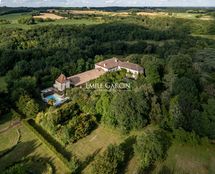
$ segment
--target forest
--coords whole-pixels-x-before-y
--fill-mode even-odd
[[[129,162],[135,156],[136,164],[135,173],[166,173],[172,174],[180,170],[182,174],[190,171],[172,166],[161,165],[168,157],[168,152],[174,144],[189,144],[214,148],[215,132],[215,40],[207,36],[215,36],[215,24],[213,20],[195,20],[170,17],[154,17],[133,15],[128,17],[103,16],[104,22],[99,24],[87,25],[57,25],[53,24],[36,26],[37,24],[23,22],[23,25],[30,25],[31,29],[13,28],[0,28],[0,80],[3,79],[6,84],[6,90],[0,90],[0,121],[6,114],[11,114],[13,118],[19,117],[20,120],[27,120],[39,133],[44,132],[52,139],[51,143],[57,149],[61,148],[66,149],[71,145],[81,141],[102,126],[118,132],[125,138],[119,143],[109,144],[103,151],[84,161],[74,152],[68,157],[62,152],[63,158],[69,163],[70,173],[79,173],[110,174],[126,173]],[[66,94],[71,99],[60,107],[48,106],[41,100],[40,91],[53,85],[56,78],[62,73],[69,76],[92,69],[95,63],[113,57],[117,57],[123,60],[139,64],[145,69],[145,74],[139,76],[137,80],[126,79],[124,71],[108,73],[96,80],[96,82],[105,83],[127,82],[131,83],[132,89],[128,91],[122,90],[107,90],[103,91],[93,90],[86,90],[82,88],[75,88],[67,89]],[[19,170],[25,173],[32,167],[28,162],[11,164],[5,168],[5,174],[14,173]],[[204,169],[210,173],[215,172],[215,167],[214,163]],[[163,9],[168,12],[185,11],[187,9]],[[32,9],[19,9],[18,12],[32,13]],[[210,8],[207,12],[214,18],[215,11]],[[3,10],[1,14],[16,13],[16,9],[11,12]],[[95,18],[86,15],[77,18]],[[0,149],[0,163],[2,153]],[[215,161],[214,156],[210,160]],[[41,11],[47,9],[36,9]],[[113,12],[119,9],[112,9]]]

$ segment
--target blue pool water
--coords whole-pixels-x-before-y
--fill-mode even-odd
[[[54,105],[56,106],[60,105],[64,102],[64,98],[63,98],[56,94],[55,94],[45,97],[46,102],[48,103],[48,101],[54,99],[52,100],[56,100],[55,101]]]

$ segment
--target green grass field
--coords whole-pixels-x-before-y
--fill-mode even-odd
[[[173,172],[174,171],[177,173],[181,174],[185,173],[194,174],[200,173],[198,174],[214,174],[215,172],[215,145],[209,145],[205,146],[201,145],[202,146],[182,145],[174,143],[169,149],[167,158],[163,163],[159,164],[158,165],[156,169],[154,170],[154,174],[157,174],[159,170],[165,166],[167,167],[169,171]]]
[[[206,15],[202,14],[204,15],[198,16],[201,14],[187,13],[171,13],[173,14],[168,16],[170,16],[178,18],[188,19],[192,19],[207,20],[214,20],[213,17]]]
[[[76,155],[77,155],[78,158],[83,161],[84,160],[89,156],[94,154],[96,151],[101,152],[105,150],[108,145],[113,144],[118,144],[123,141],[124,138],[119,132],[111,130],[111,129],[100,126],[95,130],[91,133],[91,134],[75,143],[68,146],[67,147],[67,151],[70,151]]]
[[[197,146],[187,145],[189,144],[182,145],[174,143],[170,148],[168,151],[168,155],[166,159],[162,162],[160,162],[155,165],[155,169],[153,170],[152,174],[184,174],[214,174],[215,172],[215,145],[202,146]],[[125,174],[133,174],[137,172],[138,170],[138,161],[135,155],[129,162],[127,167],[125,171]]]
[[[0,169],[1,171],[15,162],[17,162],[21,160],[25,157],[30,157],[32,156],[43,159],[50,162],[54,167],[55,165],[56,174],[64,174],[68,172],[64,167],[59,159],[50,151],[46,148],[46,146],[41,143],[39,139],[37,139],[33,133],[23,125],[18,126],[20,127],[13,128],[4,133],[0,133],[0,142],[1,150],[6,150],[6,148],[11,147],[12,147],[12,143],[16,140],[17,137],[15,133],[18,128],[20,129],[21,135],[21,143],[17,145],[17,146],[13,151],[1,158],[0,159]],[[41,170],[45,170],[41,166]],[[40,171],[40,173],[43,173],[43,171]],[[2,140],[4,140],[4,144],[3,142]]]
[[[15,145],[19,136],[16,129],[12,129],[12,130],[2,133],[0,133],[0,152],[10,148]]]

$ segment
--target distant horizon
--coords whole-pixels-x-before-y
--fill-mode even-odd
[[[149,7],[183,7],[187,8],[191,7],[198,8],[207,7],[205,8],[211,7],[215,7],[215,0],[179,0],[181,1],[175,0],[134,0],[130,1],[118,0],[0,0],[0,6],[15,7],[77,7],[81,8],[86,7],[96,8],[101,7]]]
[[[93,8],[215,8],[215,4],[214,6],[4,6],[0,5],[0,7],[15,8],[90,8],[88,9]]]

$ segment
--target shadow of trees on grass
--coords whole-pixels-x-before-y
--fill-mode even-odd
[[[38,146],[35,140],[31,141],[25,142],[20,142],[14,149],[5,155],[0,158],[0,171],[2,171],[6,168],[14,163],[19,161],[26,157],[34,151]]]

